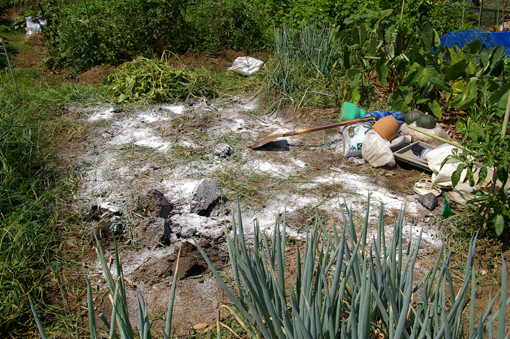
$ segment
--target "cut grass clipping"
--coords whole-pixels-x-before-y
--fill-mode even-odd
[[[213,98],[217,96],[217,86],[215,80],[207,70],[192,68],[175,68],[168,65],[164,61],[145,59],[147,58],[140,57],[132,61],[127,63],[107,76],[104,83],[109,86],[109,94],[112,96],[115,103],[124,103],[141,102],[145,103],[168,102],[179,100],[185,100],[191,97],[200,97]]]

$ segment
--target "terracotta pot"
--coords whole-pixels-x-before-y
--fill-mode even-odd
[[[373,125],[373,129],[379,133],[383,138],[391,142],[397,135],[400,128],[400,124],[391,114],[379,120]]]

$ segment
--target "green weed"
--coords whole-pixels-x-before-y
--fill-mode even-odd
[[[74,99],[98,98],[101,94],[93,94],[94,88],[81,88],[74,84],[66,84],[48,89],[49,79],[41,76],[34,70],[15,70],[14,74],[20,94],[18,98],[10,73],[3,71],[0,75],[2,89],[0,95],[0,332],[20,336],[28,330],[33,323],[27,296],[31,295],[33,303],[44,310],[41,315],[43,319],[54,318],[55,313],[66,314],[57,310],[61,305],[47,305],[46,300],[49,291],[56,285],[48,278],[52,275],[59,276],[61,268],[58,257],[59,246],[65,236],[60,225],[66,217],[57,203],[57,197],[65,196],[74,183],[64,180],[65,174],[59,172],[56,165],[57,159],[50,151],[50,142],[48,138],[61,123],[54,120],[52,115]]]

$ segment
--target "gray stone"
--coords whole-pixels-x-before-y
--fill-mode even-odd
[[[148,194],[143,195],[138,198],[138,205],[146,215],[154,217],[159,217],[165,219],[169,216],[173,208],[173,206],[166,198],[162,193],[155,189],[152,189],[146,193]]]
[[[226,158],[233,154],[234,151],[233,151],[232,147],[227,144],[223,143],[219,143],[221,144],[217,144],[214,150],[214,154],[219,157],[222,158]]]
[[[114,216],[110,218],[110,231],[115,235],[120,235],[124,233],[125,228],[124,221],[126,221],[122,218],[118,216]]]
[[[91,207],[93,211],[99,211],[104,214],[104,213],[109,212],[113,214],[120,215],[122,215],[122,212],[119,207],[118,207],[107,201],[103,198],[102,197],[98,197],[92,202]]]
[[[168,223],[165,219],[156,217],[150,217],[143,220],[139,225],[136,230],[138,241],[142,245],[151,247],[159,244],[166,245],[170,243],[170,236],[171,232],[170,227]]]
[[[205,178],[196,187],[194,191],[192,196],[192,200],[190,206],[190,212],[205,216],[209,216],[211,211],[214,207],[214,203],[218,201],[221,197],[221,191],[217,183],[213,180],[209,178]]]
[[[218,237],[217,232],[223,233],[222,227],[219,221],[195,214],[178,214],[173,216],[167,220],[171,226],[172,232],[179,238],[190,238],[199,234],[201,236],[209,239]]]

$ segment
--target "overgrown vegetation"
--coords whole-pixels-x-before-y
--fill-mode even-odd
[[[339,2],[330,0],[317,0],[312,6],[307,2],[300,0],[260,0],[250,1],[242,0],[200,1],[152,0],[143,2],[131,0],[109,1],[104,0],[74,1],[62,1],[58,0],[40,1],[13,0],[13,4],[29,6],[44,16],[49,26],[43,30],[52,52],[47,64],[57,68],[70,67],[79,72],[101,64],[119,64],[139,56],[159,58],[165,49],[178,54],[188,50],[214,53],[229,49],[250,51],[272,48],[274,33],[273,29],[292,22],[296,27],[314,22],[329,22],[342,30],[351,27],[347,19],[361,10],[377,11],[381,8],[391,10],[391,20],[401,20],[411,27],[420,13],[432,18],[432,23],[441,34],[460,28],[461,6],[449,6],[445,17],[445,7],[426,0],[407,1],[402,9],[402,3],[385,0],[374,0],[366,1],[352,0]]]
[[[0,331],[14,336],[23,334],[33,322],[29,308],[28,297],[29,293],[35,303],[42,306],[46,304],[47,293],[50,286],[56,287],[48,278],[48,274],[54,271],[58,273],[58,248],[63,238],[58,226],[63,219],[56,198],[66,194],[68,188],[56,166],[57,159],[52,155],[49,137],[54,129],[58,128],[58,122],[49,122],[50,116],[58,106],[75,100],[83,102],[98,99],[97,95],[98,89],[83,88],[70,84],[54,85],[48,90],[47,83],[52,81],[33,70],[14,70],[19,93],[12,80],[10,72],[6,69],[1,73],[0,111],[0,264]],[[41,314],[44,319],[54,316],[55,308],[45,307]]]

